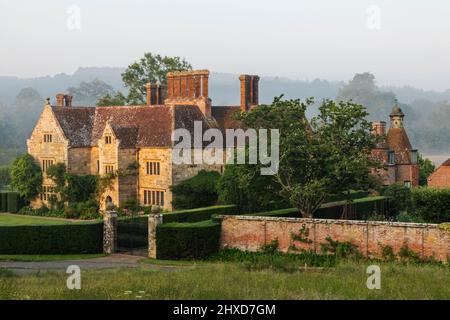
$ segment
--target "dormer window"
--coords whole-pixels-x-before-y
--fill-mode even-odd
[[[391,165],[395,165],[395,155],[394,151],[388,151],[388,164]]]
[[[112,137],[110,136],[105,136],[105,144],[111,144],[112,142]]]
[[[52,141],[52,134],[44,134],[43,141],[44,139],[44,143],[51,143]]]

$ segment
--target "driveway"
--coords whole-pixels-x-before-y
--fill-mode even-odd
[[[0,261],[0,268],[7,269],[19,273],[45,271],[66,271],[68,266],[73,265],[80,266],[81,270],[92,269],[124,268],[141,268],[146,270],[150,270],[168,272],[177,271],[189,268],[191,267],[177,266],[154,265],[146,263],[141,263],[144,258],[140,256],[136,256],[123,254],[114,254],[104,257],[80,260],[69,260],[40,262],[24,262],[4,261]]]

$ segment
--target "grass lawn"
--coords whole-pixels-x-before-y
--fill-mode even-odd
[[[8,255],[0,254],[0,261],[12,261],[35,262],[51,261],[72,260],[79,260],[97,258],[107,256],[104,254],[79,254],[57,255]]]
[[[367,278],[366,269],[369,263],[344,261],[332,268],[314,269],[292,272],[283,272],[271,270],[250,271],[241,263],[203,263],[195,265],[191,268],[170,272],[134,269],[94,270],[82,271],[81,290],[67,290],[66,285],[67,275],[62,272],[50,272],[34,274],[14,274],[10,271],[0,270],[0,299],[255,299],[259,300],[264,299],[450,299],[450,268],[436,265],[407,265],[396,263],[379,263],[381,270],[381,290],[368,290],[366,284]]]
[[[11,214],[0,214],[0,226],[9,226],[32,225],[58,225],[72,223],[85,223],[85,221],[77,221],[58,218],[45,217],[31,216]]]

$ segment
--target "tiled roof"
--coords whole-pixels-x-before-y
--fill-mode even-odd
[[[405,129],[403,128],[390,128],[387,135],[387,140],[392,150],[397,151],[411,150],[412,149],[411,144],[408,137]]]
[[[442,166],[445,166],[446,167],[450,166],[450,158],[448,159],[444,162],[440,165]]]
[[[240,111],[242,107],[238,106],[213,106],[211,110],[213,118],[217,121],[217,123],[222,130],[227,129],[236,129],[241,127],[241,122],[233,119],[233,114]]]
[[[171,137],[173,129],[180,128],[186,128],[193,136],[194,124],[195,120],[203,122],[203,129],[209,128],[210,125],[197,106],[162,106],[122,106],[100,107],[52,107],[53,111],[65,135],[69,139],[71,147],[85,147],[96,146],[99,140],[103,134],[106,123],[109,122],[116,136],[121,142],[120,148],[147,147],[170,147],[172,144]]]

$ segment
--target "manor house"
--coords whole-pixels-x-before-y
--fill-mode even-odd
[[[48,167],[57,163],[65,163],[68,172],[81,175],[98,175],[115,174],[113,179],[100,198],[100,209],[104,210],[108,201],[118,206],[131,199],[137,201],[141,206],[158,205],[167,210],[172,210],[172,193],[169,187],[195,175],[202,169],[223,171],[222,165],[194,164],[174,164],[172,160],[172,150],[174,146],[171,134],[177,129],[186,129],[193,137],[194,121],[200,121],[204,130],[211,128],[221,129],[234,128],[240,124],[231,117],[237,111],[246,111],[258,104],[258,91],[259,77],[252,75],[240,75],[240,96],[241,104],[237,106],[213,106],[208,94],[209,70],[167,73],[167,87],[157,84],[146,84],[146,105],[132,106],[84,107],[72,105],[72,96],[65,94],[56,94],[56,105],[51,105],[48,98],[43,111],[27,143],[28,151],[41,166],[44,173],[44,181],[41,195],[31,204],[36,207],[48,202],[54,191],[54,184],[45,174]]]

